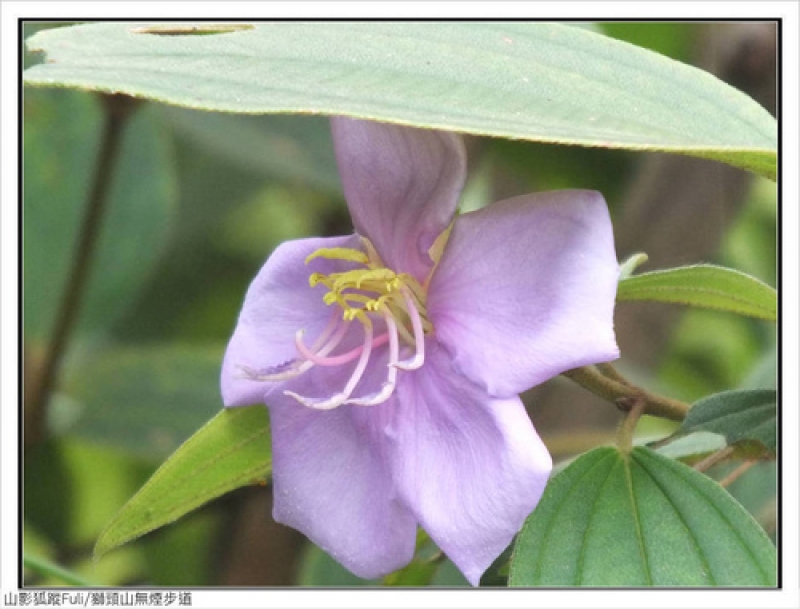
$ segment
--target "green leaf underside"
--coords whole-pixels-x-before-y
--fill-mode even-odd
[[[552,480],[534,513],[527,520],[517,541],[511,563],[509,585],[518,586],[775,586],[777,569],[776,549],[753,518],[717,483],[689,467],[641,447],[634,448],[628,457],[613,447],[602,447],[585,454]]]
[[[696,265],[635,275],[622,280],[618,283],[617,301],[655,301],[676,303],[731,312],[744,315],[773,321],[777,320],[777,293],[772,287],[746,274],[727,268],[710,265]]]
[[[271,460],[268,418],[266,410],[262,405],[222,411],[191,437],[163,464],[140,490],[119,512],[99,537],[95,547],[95,556],[99,557],[107,551],[177,519],[213,499],[237,488],[263,480],[271,474]]]
[[[28,85],[73,87],[104,92],[117,92],[197,109],[245,113],[300,113],[342,115],[491,136],[598,147],[670,151],[723,161],[773,178],[776,174],[777,124],[767,111],[750,98],[707,73],[646,50],[581,29],[552,23],[402,22],[337,23],[283,22],[254,24],[253,29],[203,36],[136,33],[133,23],[100,23],[40,32],[28,39],[28,50],[45,52],[46,62],[27,69],[24,78]]]
[[[723,448],[727,445],[725,437],[719,434],[702,431],[683,436],[671,441],[664,445],[654,449],[657,453],[669,458],[679,460],[690,464]]]
[[[777,394],[775,390],[768,390],[738,390],[722,392],[703,399],[693,405],[678,431],[681,434],[702,431],[724,435],[729,445],[744,440],[758,440],[774,454],[776,450],[777,438]]]

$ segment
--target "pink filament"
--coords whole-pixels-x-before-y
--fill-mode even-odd
[[[368,363],[371,354],[373,342],[373,332],[372,323],[368,321],[363,324],[364,328],[364,339],[359,360],[354,370],[343,391],[325,399],[308,398],[288,390],[283,393],[294,398],[304,405],[314,409],[323,410],[333,409],[344,403],[349,397],[362,377]]]
[[[307,360],[321,366],[337,366],[352,361],[362,353],[364,346],[360,346],[338,356],[325,357],[321,352],[314,353],[313,349],[306,347],[302,340],[302,331],[298,331],[295,342],[299,353]],[[390,340],[389,335],[385,333],[375,338],[372,343],[372,347],[376,347],[384,344]]]
[[[395,390],[399,369],[409,371],[421,368],[425,359],[425,337],[421,317],[415,301],[408,288],[403,286],[401,290],[411,324],[415,351],[413,357],[399,361],[399,336],[397,324],[389,308],[383,304],[380,309],[386,324],[386,332],[375,338],[371,319],[363,317],[364,338],[361,346],[335,356],[328,356],[341,342],[353,321],[343,321],[340,316],[334,313],[323,331],[310,348],[303,341],[304,330],[296,332],[295,343],[300,359],[294,360],[289,370],[275,374],[259,375],[248,369],[243,369],[254,380],[282,381],[293,379],[316,365],[327,367],[344,365],[358,358],[357,363],[343,390],[327,398],[309,398],[288,390],[283,393],[292,397],[305,406],[319,410],[333,409],[343,404],[370,406],[380,404],[388,400]],[[389,356],[387,376],[379,391],[361,397],[349,399],[351,395],[363,377],[373,349],[389,342]]]
[[[397,376],[397,369],[395,365],[399,354],[398,334],[396,324],[388,308],[383,307],[382,311],[387,327],[387,333],[378,338],[381,338],[387,335],[389,343],[389,361],[387,379],[382,385],[380,391],[358,398],[348,400],[344,403],[365,406],[371,406],[383,403],[391,396],[395,389]]]
[[[316,355],[324,357],[341,342],[351,322],[342,322],[340,316],[334,313],[323,331],[315,341],[310,351],[316,351]],[[263,374],[248,367],[240,366],[247,378],[258,381],[280,382],[292,379],[304,373],[313,366],[314,362],[306,358],[306,361],[294,360],[290,368],[281,372]],[[302,334],[302,330],[297,333]]]

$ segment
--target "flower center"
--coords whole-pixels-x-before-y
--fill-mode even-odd
[[[306,264],[317,258],[345,261],[364,267],[330,274],[312,273],[309,278],[310,286],[324,285],[328,290],[322,300],[328,305],[338,305],[333,312],[325,329],[310,347],[303,341],[304,329],[296,333],[295,342],[299,357],[263,371],[242,367],[247,379],[278,382],[295,378],[315,366],[341,366],[357,360],[348,380],[339,392],[324,398],[310,398],[288,390],[283,392],[306,406],[317,409],[330,409],[346,404],[368,406],[380,404],[389,399],[396,386],[398,370],[410,371],[422,367],[425,356],[425,334],[432,333],[433,327],[427,316],[425,304],[426,290],[413,276],[387,269],[369,240],[362,238],[365,251],[348,248],[321,248],[307,257]],[[377,392],[358,397],[352,397],[365,372],[374,348],[387,343],[389,354],[387,376]],[[363,334],[361,346],[332,355],[344,339],[359,328]],[[400,360],[401,344],[412,353],[407,359]],[[376,322],[381,325],[380,333],[376,333]]]

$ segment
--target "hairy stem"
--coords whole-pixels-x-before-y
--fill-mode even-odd
[[[609,364],[603,364],[602,367],[587,366],[567,371],[563,375],[595,394],[609,401],[613,402],[621,409],[630,411],[635,404],[642,402],[643,414],[650,415],[677,421],[681,421],[685,418],[690,406],[683,402],[651,393],[626,380],[618,371]]]
[[[103,95],[101,98],[105,119],[101,143],[91,188],[78,238],[77,246],[67,282],[57,313],[51,340],[43,361],[38,381],[31,389],[31,394],[26,402],[32,413],[29,419],[36,428],[37,433],[28,435],[33,438],[42,438],[45,411],[57,379],[60,364],[69,342],[70,337],[79,313],[81,301],[84,294],[113,176],[113,171],[118,157],[124,128],[138,102],[133,98],[120,95]]]
[[[595,365],[598,371],[610,379],[618,382],[624,385],[631,387],[634,385],[627,379],[610,363],[602,363]]]

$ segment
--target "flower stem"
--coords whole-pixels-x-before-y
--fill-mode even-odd
[[[131,97],[120,95],[101,95],[101,101],[105,119],[101,143],[91,189],[77,242],[77,247],[70,272],[57,314],[52,337],[42,365],[40,376],[32,388],[28,406],[31,410],[29,421],[38,429],[28,437],[37,438],[43,437],[44,414],[58,375],[59,368],[77,318],[88,277],[112,181],[114,167],[119,154],[124,128],[138,101]]]
[[[738,479],[742,475],[755,465],[759,461],[755,460],[750,460],[744,462],[733,471],[718,483],[723,487],[727,487]]]
[[[622,410],[630,411],[636,403],[642,402],[643,414],[680,421],[685,418],[690,406],[683,402],[651,393],[635,385],[626,379],[610,364],[603,364],[597,367],[589,366],[574,369],[563,373],[566,377],[599,396],[614,403]]]
[[[43,558],[25,554],[23,557],[23,566],[40,574],[46,576],[54,577],[69,585],[87,587],[94,587],[96,585],[69,571]]]
[[[635,428],[640,418],[644,412],[645,402],[642,398],[635,398],[630,410],[620,426],[617,437],[617,444],[619,448],[623,453],[628,454],[631,452],[633,445],[633,440]]]
[[[626,386],[633,387],[632,383],[621,374],[617,370],[612,364],[606,363],[596,364],[597,370],[605,376]]]
[[[713,453],[709,456],[695,464],[694,469],[700,472],[705,472],[718,463],[722,462],[734,453],[735,449],[731,446],[727,446]]]

